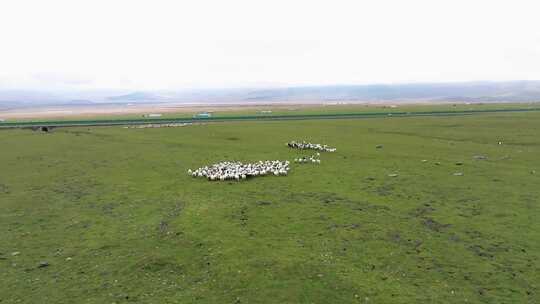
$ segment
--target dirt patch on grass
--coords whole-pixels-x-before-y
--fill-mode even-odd
[[[433,206],[429,203],[426,203],[421,206],[413,210],[410,214],[415,217],[423,217],[434,212],[436,209],[432,207]]]
[[[450,224],[442,224],[438,222],[432,218],[428,217],[426,217],[423,221],[423,225],[430,230],[437,232],[441,232],[445,229],[451,226]]]
[[[3,184],[0,184],[0,194],[7,194],[9,193],[9,189],[7,185]]]
[[[142,270],[146,272],[157,272],[166,271],[169,273],[181,274],[184,273],[184,266],[179,264],[174,263],[168,259],[156,257],[150,257],[140,261],[136,264],[135,268]]]
[[[169,223],[180,215],[183,209],[183,204],[179,202],[176,203],[176,204],[172,206],[169,210],[166,210],[164,215],[157,226],[158,235],[163,236],[171,234],[169,227],[170,227]]]

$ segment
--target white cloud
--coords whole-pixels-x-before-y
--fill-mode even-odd
[[[7,0],[0,5],[0,78],[4,86],[49,88],[64,87],[126,87],[135,89],[172,88],[195,86],[235,86],[263,83],[308,84],[531,79],[540,79],[540,19],[535,16],[540,7],[534,0],[456,0],[452,1],[424,0],[333,1],[301,0],[290,1],[280,0],[267,1],[245,0],[214,1],[206,0],[189,1],[53,0]],[[50,75],[44,78],[35,75]]]

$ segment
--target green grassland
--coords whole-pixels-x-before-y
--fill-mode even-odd
[[[540,303],[540,112],[483,114],[470,116],[283,121],[258,121],[196,124],[178,128],[128,129],[118,127],[60,128],[48,133],[20,130],[0,130],[0,303]],[[242,182],[212,182],[188,176],[185,171],[223,160],[253,161],[271,159],[290,159],[306,153],[286,148],[285,141],[304,139],[337,147],[338,151],[321,155],[322,165],[294,165],[288,177],[258,177]]]
[[[263,116],[267,117],[278,116],[311,115],[333,115],[352,114],[410,112],[417,113],[437,111],[438,112],[451,112],[501,110],[536,109],[540,108],[540,103],[536,102],[530,103],[485,103],[466,104],[462,103],[452,104],[451,103],[435,105],[431,104],[406,104],[393,107],[387,105],[361,104],[329,104],[324,106],[320,105],[270,105],[266,106],[260,105],[248,106],[232,108],[215,106],[211,112],[213,118],[226,118],[244,116]],[[168,112],[164,113],[158,118],[153,118],[143,117],[143,114],[112,114],[76,116],[70,116],[43,118],[31,118],[8,120],[8,122],[39,122],[70,121],[74,120],[85,121],[120,120],[136,120],[145,118],[148,121],[164,119],[190,119],[196,114],[209,109],[209,107],[200,107],[199,112],[193,108],[189,111]],[[262,111],[271,111],[270,113]]]

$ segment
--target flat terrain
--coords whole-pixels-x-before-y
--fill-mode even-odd
[[[266,121],[213,123],[173,128],[145,129],[125,129],[120,127],[62,128],[46,133],[23,130],[0,130],[0,185],[0,303],[500,303],[539,303],[540,295],[540,112],[441,117],[392,117],[357,120]],[[187,176],[186,170],[225,160],[251,161],[273,159],[289,159],[308,154],[286,148],[284,142],[303,139],[337,147],[337,153],[321,154],[322,165],[293,165],[289,177],[261,177],[242,182],[212,182]]]
[[[308,114],[353,114],[383,112],[408,112],[443,111],[463,111],[528,109],[540,107],[540,102],[522,103],[449,103],[441,102],[437,104],[427,103],[408,103],[394,104],[390,102],[371,103],[325,104],[315,102],[298,104],[286,103],[239,105],[232,104],[212,105],[197,105],[166,103],[162,104],[107,105],[81,106],[66,106],[35,108],[25,108],[0,110],[0,119],[4,119],[8,122],[29,121],[101,120],[122,119],[141,119],[144,114],[155,113],[163,114],[161,118],[174,119],[191,118],[194,114],[204,112],[211,112],[214,117],[226,117],[244,115],[287,115]]]

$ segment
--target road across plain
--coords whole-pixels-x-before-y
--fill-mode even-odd
[[[2,122],[0,122],[0,128],[4,129],[11,128],[68,127],[87,126],[121,126],[134,125],[157,124],[186,123],[209,122],[243,121],[266,120],[301,120],[324,119],[355,119],[370,118],[393,117],[443,116],[452,116],[497,113],[528,112],[540,112],[540,108],[517,108],[515,109],[497,109],[475,110],[443,111],[402,112],[379,112],[357,113],[329,114],[304,114],[282,115],[256,115],[234,116],[199,118],[163,118],[119,119],[89,120],[42,121]]]

